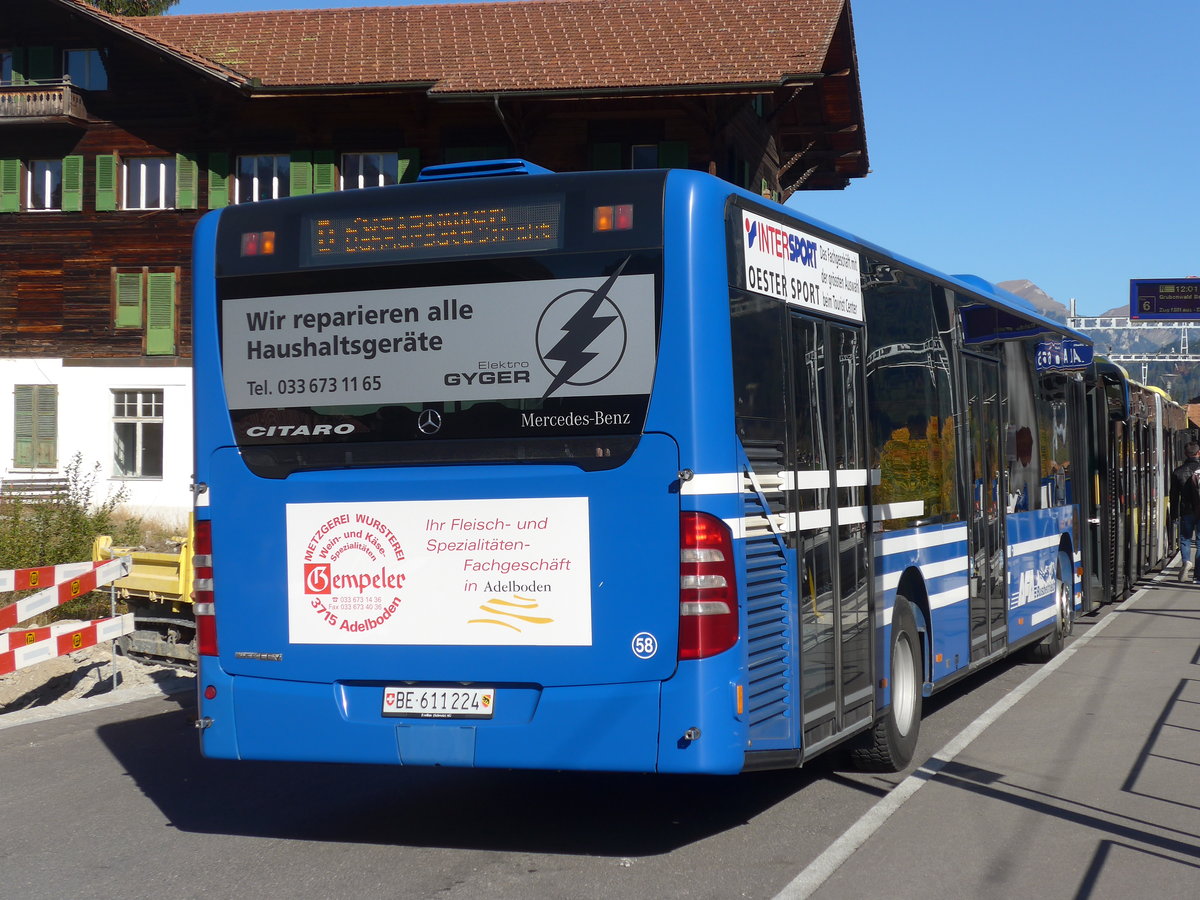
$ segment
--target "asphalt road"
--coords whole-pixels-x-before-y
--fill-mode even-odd
[[[32,900],[75,898],[444,898],[773,898],[908,774],[878,776],[842,771],[833,757],[801,770],[719,778],[579,774],[208,761],[198,754],[191,698],[187,693],[0,729],[0,807],[5,825],[0,843],[0,896]],[[1038,669],[1037,665],[1007,662],[927,702],[917,760],[922,762]]]

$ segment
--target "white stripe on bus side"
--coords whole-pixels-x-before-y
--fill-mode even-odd
[[[831,485],[832,475],[830,470],[806,470],[800,471],[782,470],[776,475],[758,474],[765,491],[799,489],[828,489]],[[681,493],[685,495],[718,495],[739,494],[744,492],[743,475],[739,472],[693,474],[691,479],[681,484]],[[836,483],[839,488],[880,484],[880,470],[846,469],[836,470]]]
[[[921,549],[959,542],[965,542],[967,538],[967,526],[965,524],[936,530],[922,531],[913,534],[894,536],[885,536],[880,540],[879,555],[883,556],[910,552]]]
[[[1060,542],[1061,535],[1053,534],[1044,537],[1009,545],[1008,552],[1009,557],[1015,557],[1047,549],[1057,548]]]

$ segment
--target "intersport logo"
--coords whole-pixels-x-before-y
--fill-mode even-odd
[[[747,248],[764,254],[813,268],[818,266],[817,243],[778,224],[744,215]]]

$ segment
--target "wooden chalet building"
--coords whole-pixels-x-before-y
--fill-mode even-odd
[[[791,6],[765,0],[561,0],[136,18],[113,17],[77,0],[0,0],[0,422],[1,482],[60,475],[76,453],[114,489],[125,486],[131,505],[182,512],[191,506],[190,237],[205,210],[305,192],[356,189],[412,180],[423,164],[518,155],[555,170],[673,166],[701,169],[783,200],[798,190],[840,189],[868,168],[849,0],[815,0]]]

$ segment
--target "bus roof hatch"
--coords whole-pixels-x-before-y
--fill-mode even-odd
[[[423,182],[465,179],[470,178],[536,174],[554,174],[551,170],[522,159],[521,158],[482,160],[437,165],[426,167],[420,173],[417,180]]]

